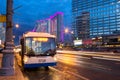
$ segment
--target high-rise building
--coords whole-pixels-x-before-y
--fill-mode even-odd
[[[50,33],[50,19],[47,19],[43,20],[39,20],[37,21],[35,26],[37,26],[35,28],[36,32],[45,32]]]
[[[72,0],[72,19],[73,17],[72,24],[72,28],[74,32],[76,38],[77,36],[80,39],[92,38],[99,37],[103,35],[110,35],[120,31],[120,0]]]
[[[63,13],[62,12],[58,12],[48,18],[43,20],[38,20],[35,27],[34,31],[41,32],[46,32],[52,34],[56,36],[56,40],[58,44],[59,43],[63,42],[64,38],[63,40],[63,33],[64,35],[63,30]]]
[[[76,27],[78,35],[79,40],[80,39],[84,39],[82,38],[86,39],[89,38],[89,13],[88,12],[85,12],[81,13],[81,15],[76,17],[76,26],[78,27]]]
[[[63,13],[62,12],[58,12],[56,13],[52,16],[50,16],[51,20],[50,26],[51,24],[50,33],[57,36],[57,38],[56,38],[58,43],[61,42],[63,42],[63,34],[64,36],[63,30],[64,32],[63,27]]]

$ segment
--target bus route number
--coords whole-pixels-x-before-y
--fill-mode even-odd
[[[46,59],[39,59],[38,61],[41,63],[46,62]]]

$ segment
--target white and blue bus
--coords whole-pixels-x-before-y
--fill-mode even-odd
[[[25,68],[30,68],[43,67],[48,68],[48,66],[55,66],[57,62],[56,61],[55,55],[56,53],[56,41],[55,41],[56,39],[54,38],[57,38],[53,35],[47,34],[49,33],[37,32],[28,32],[22,35],[24,36],[22,37],[20,43],[21,41],[21,58],[22,66]]]

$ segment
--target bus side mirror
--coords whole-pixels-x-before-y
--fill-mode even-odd
[[[21,46],[23,43],[24,45],[24,41],[23,37],[20,41]]]

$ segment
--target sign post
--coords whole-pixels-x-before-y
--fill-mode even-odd
[[[7,9],[6,13],[7,11],[6,18],[6,34],[5,38],[6,36],[5,43],[5,49],[3,51],[2,65],[2,69],[0,69],[0,75],[8,76],[13,75],[14,75],[14,50],[13,52],[14,46],[13,40],[12,27],[13,27],[12,22],[13,9],[12,8],[13,4],[13,0],[7,0]]]

